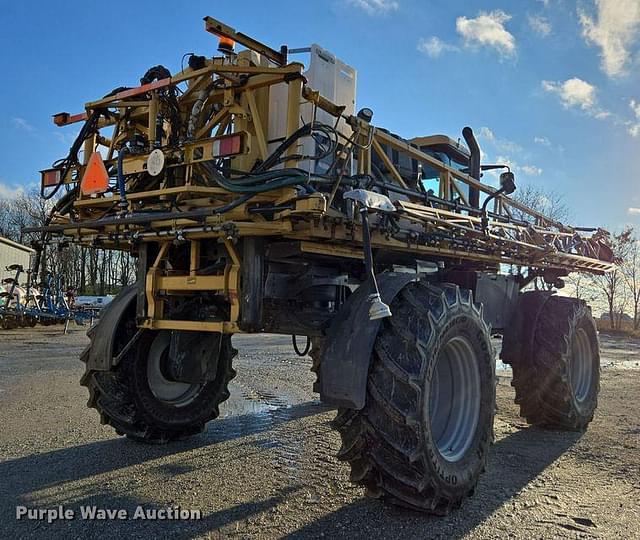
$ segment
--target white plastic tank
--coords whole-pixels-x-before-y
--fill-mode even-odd
[[[322,96],[339,106],[345,106],[345,114],[350,115],[355,114],[355,107],[357,74],[356,70],[319,45],[314,44],[308,49],[303,50],[309,53],[308,69],[304,73],[308,86],[313,89],[319,91]],[[287,83],[271,86],[270,93],[269,122],[269,153],[273,152],[286,136],[287,116]],[[297,153],[305,155],[316,155],[316,142],[310,137],[302,138]],[[300,126],[313,120],[313,108],[312,104],[304,102],[301,108],[301,119]],[[316,109],[315,120],[332,126],[336,125],[336,118],[321,109]],[[341,119],[337,125],[337,129],[347,137],[351,136],[351,128]],[[325,172],[321,162],[313,172]],[[306,170],[310,164],[301,161],[300,167]]]

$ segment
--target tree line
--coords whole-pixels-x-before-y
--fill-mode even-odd
[[[79,246],[71,244],[64,247],[53,244],[44,247],[39,270],[39,275],[35,282],[44,282],[47,272],[63,276],[67,287],[73,287],[79,295],[97,295],[116,294],[123,286],[135,280],[135,260],[126,252],[105,250],[98,248]],[[10,240],[29,246],[41,239],[40,233],[22,233],[22,228],[44,226],[54,203],[42,199],[37,190],[28,193],[22,192],[11,198],[0,198],[0,235]]]
[[[566,294],[585,300],[590,304],[596,313],[601,312],[608,320],[609,329],[620,330],[630,322],[634,331],[640,330],[640,241],[633,227],[629,226],[620,231],[612,234],[610,239],[612,248],[617,264],[615,271],[602,275],[596,275],[573,273],[565,280],[567,287]],[[546,191],[538,186],[527,184],[519,187],[514,196],[515,199],[529,207],[539,211],[550,218],[563,223],[572,222],[571,211],[561,194]],[[529,219],[527,215],[516,211],[516,217],[525,220]],[[532,286],[540,288],[545,286],[537,279]]]

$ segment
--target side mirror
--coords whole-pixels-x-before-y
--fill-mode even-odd
[[[515,180],[515,176],[513,172],[509,171],[507,172],[501,173],[500,178],[500,183],[501,191],[507,195],[512,194],[516,189]]]

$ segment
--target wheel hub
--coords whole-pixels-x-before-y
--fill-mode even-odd
[[[576,333],[572,354],[570,368],[571,384],[576,400],[582,404],[589,394],[592,384],[594,361],[593,349],[587,333],[583,328],[579,328]]]
[[[462,336],[456,336],[448,341],[441,350],[436,361],[430,387],[429,414],[432,437],[441,456],[450,463],[461,460],[471,445],[479,420],[481,400],[481,381],[477,355],[468,339]]]
[[[147,363],[147,380],[149,388],[155,397],[160,401],[164,403],[179,407],[187,405],[193,401],[199,392],[201,385],[196,383],[187,383],[171,380],[167,374],[166,366],[168,359],[170,340],[170,333],[160,333],[153,342],[150,348]]]

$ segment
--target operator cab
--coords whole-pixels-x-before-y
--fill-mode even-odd
[[[430,155],[449,166],[458,170],[467,170],[469,166],[470,156],[470,152],[460,141],[456,141],[445,135],[430,135],[432,136],[419,137],[409,140],[411,144],[416,146],[423,152]],[[435,194],[438,194],[439,188],[439,172],[427,164],[422,164],[422,183],[425,190],[433,190]]]

